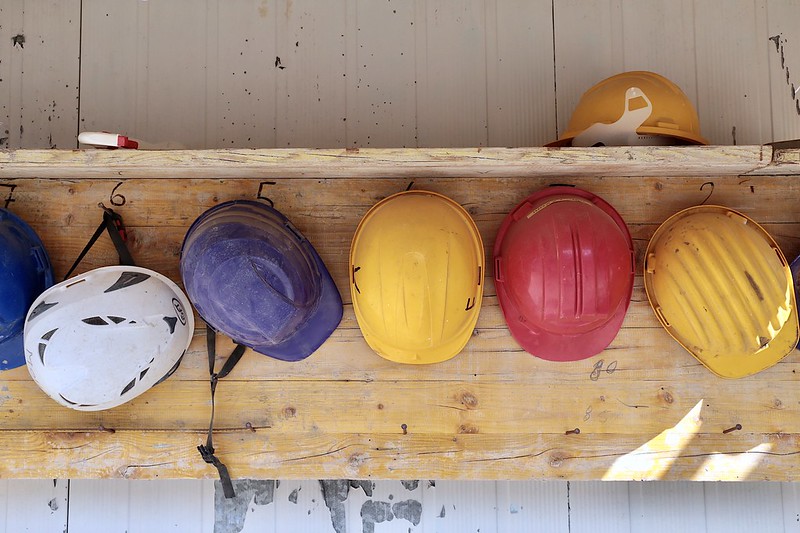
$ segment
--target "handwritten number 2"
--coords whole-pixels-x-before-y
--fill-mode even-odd
[[[700,205],[701,205],[705,204],[713,193],[715,187],[713,182],[709,181],[710,182],[706,182],[701,185],[700,190],[702,191],[708,186],[710,189],[707,195]]]

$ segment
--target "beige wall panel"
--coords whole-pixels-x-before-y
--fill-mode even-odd
[[[80,21],[81,0],[55,1],[33,0],[0,2],[0,148],[73,148],[77,146]]]
[[[346,143],[346,87],[351,81],[345,75],[345,43],[351,28],[346,28],[346,4],[344,0],[317,1],[313,0],[282,0],[277,2],[276,25],[274,33],[276,44],[275,57],[265,57],[261,61],[274,69],[276,85],[276,147],[343,148]],[[279,57],[281,61],[278,67],[273,68]]]
[[[377,2],[369,0],[349,0],[348,5],[347,54],[347,117],[348,147],[417,147],[417,96],[418,90],[416,76],[416,28],[417,14],[414,2],[395,0]]]
[[[142,2],[107,2],[96,0],[85,0],[83,7],[82,62],[81,129],[90,131],[103,130],[119,132],[135,137],[161,148],[201,148],[207,146],[206,107],[208,16],[207,4],[186,0]]]
[[[540,146],[556,137],[553,52],[552,4],[548,1],[511,0],[486,0],[486,25],[488,145],[513,147],[524,146]]]
[[[620,0],[600,0],[596,2],[586,2],[581,0],[554,1],[555,78],[558,134],[565,131],[571,115],[583,93],[598,81],[624,70],[622,19],[622,6]]]
[[[767,46],[768,48],[773,128],[773,141],[793,140],[800,138],[800,3],[794,0],[772,0],[767,3],[768,15],[768,27],[767,32],[771,41]]]
[[[275,1],[254,2],[250,0],[211,2],[209,8],[206,64],[208,85],[198,87],[199,91],[207,90],[206,124],[207,146],[232,147],[275,147],[277,137],[276,84],[280,72],[275,63],[278,56],[276,30],[279,12]]]
[[[488,142],[486,60],[486,15],[483,2],[468,0],[429,0],[416,3],[422,10],[425,22],[417,27],[418,143],[420,147],[440,146],[447,147],[486,146]]]
[[[770,96],[768,60],[770,51],[767,31],[766,0],[695,0],[695,50],[697,65],[698,110],[704,136],[713,144],[758,144],[772,141],[772,115],[770,107]]]

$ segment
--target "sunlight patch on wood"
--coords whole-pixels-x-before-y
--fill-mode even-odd
[[[602,480],[637,479],[659,479],[669,470],[675,460],[680,456],[681,452],[697,434],[702,424],[700,413],[705,399],[701,399],[675,426],[664,431],[635,450],[617,459],[612,466],[603,476]]]

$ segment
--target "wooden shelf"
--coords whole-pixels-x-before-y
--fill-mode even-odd
[[[226,200],[266,196],[306,234],[327,264],[345,302],[343,323],[317,353],[299,363],[284,363],[249,351],[231,375],[219,383],[215,442],[233,477],[293,478],[502,479],[551,478],[586,479],[748,479],[799,480],[800,400],[800,358],[796,351],[772,368],[746,379],[729,381],[715,377],[667,335],[651,311],[638,274],[624,327],[607,351],[576,363],[552,363],[529,356],[511,339],[500,312],[489,271],[478,326],[464,351],[452,360],[431,366],[407,366],[387,362],[372,352],[361,337],[350,302],[347,267],[350,240],[361,217],[377,201],[408,186],[440,192],[463,204],[477,222],[489,257],[501,219],[527,194],[553,183],[569,183],[595,192],[614,205],[629,225],[635,241],[639,274],[646,243],[659,223],[678,210],[703,202],[725,205],[748,214],[768,229],[790,260],[800,253],[800,150],[792,145],[565,149],[438,149],[131,151],[0,151],[0,200],[40,232],[60,280],[101,219],[97,203],[116,204],[128,227],[133,256],[141,266],[152,268],[179,282],[178,255],[187,226],[204,210]],[[129,403],[107,412],[81,413],[57,406],[35,386],[24,367],[0,374],[0,440],[6,452],[0,467],[1,477],[120,477],[143,478],[215,477],[216,471],[201,460],[194,447],[204,441],[210,409],[203,331],[199,328],[181,367],[172,378]],[[81,265],[82,270],[116,263],[113,247],[104,236]],[[230,353],[231,342],[219,339],[220,360]],[[738,422],[743,430],[722,434]]]

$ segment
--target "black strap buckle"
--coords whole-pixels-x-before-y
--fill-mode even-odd
[[[212,445],[212,447],[208,447],[204,445],[198,445],[197,448],[202,458],[206,463],[215,465],[215,466],[219,463],[219,459],[214,455],[215,450]]]
[[[206,463],[211,464],[216,467],[218,471],[225,498],[229,499],[235,497],[235,491],[227,468],[214,454],[214,448],[210,445],[199,445],[197,448],[201,456]]]
[[[119,257],[119,261],[120,265],[125,265],[134,266],[135,263],[126,244],[127,236],[121,216],[111,209],[100,203],[98,205],[104,212],[102,221],[63,279],[67,280],[105,230],[107,231],[116,250]]]
[[[107,208],[101,201],[98,205],[110,219],[116,228],[120,235],[122,241],[127,243],[127,235],[125,227],[121,216],[110,208]]]

